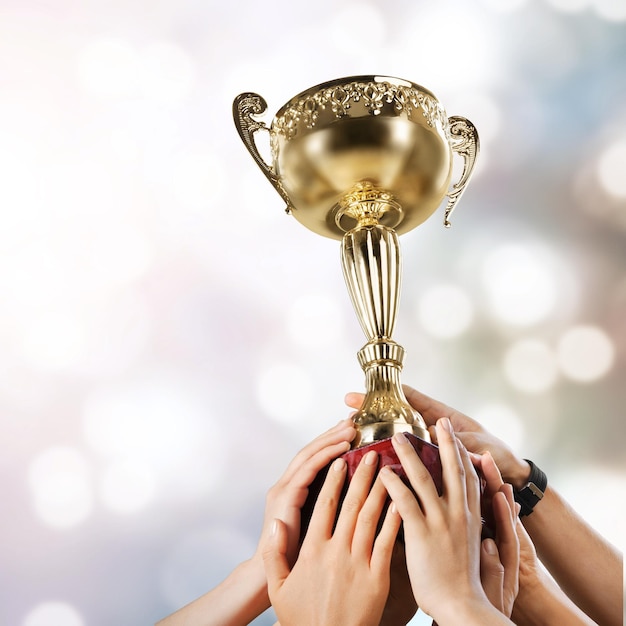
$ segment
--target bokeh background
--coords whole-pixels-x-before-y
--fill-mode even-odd
[[[403,380],[483,421],[521,454],[535,460],[585,518],[620,548],[625,540],[624,376],[626,369],[626,0],[413,0],[282,2],[167,0],[2,0],[0,7],[0,575],[0,623],[9,626],[97,626],[150,624],[214,586],[255,548],[266,491],[303,444],[347,414],[343,395],[364,385],[355,354],[364,342],[342,280],[337,243],[314,235],[283,213],[283,204],[246,152],[231,121],[231,102],[240,91],[257,91],[269,102],[267,121],[291,96],[319,82],[356,74],[388,74],[423,84],[441,99],[449,115],[465,115],[477,125],[483,142],[477,172],[446,231],[442,211],[402,239],[404,262],[402,301],[395,337],[408,351]],[[272,624],[270,612],[255,623]]]

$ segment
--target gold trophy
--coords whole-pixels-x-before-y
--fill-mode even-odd
[[[233,101],[234,123],[249,152],[286,204],[286,211],[313,232],[341,241],[342,267],[350,296],[367,342],[357,355],[365,374],[366,394],[362,405],[353,418],[358,432],[346,457],[350,476],[364,453],[375,446],[382,464],[399,465],[389,441],[396,431],[406,433],[441,489],[441,469],[436,446],[432,445],[424,420],[407,402],[400,380],[405,350],[392,339],[400,292],[401,260],[398,236],[425,222],[447,196],[444,225],[450,226],[450,216],[471,175],[480,144],[474,124],[462,117],[447,117],[444,108],[430,91],[410,81],[384,76],[356,76],[326,82],[296,95],[279,110],[269,127],[257,118],[268,109],[265,100],[256,93],[242,93]],[[261,130],[268,131],[273,163],[266,163],[255,144],[255,134]],[[451,186],[454,152],[464,160],[460,180]]]

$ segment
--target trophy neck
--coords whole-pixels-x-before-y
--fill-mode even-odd
[[[430,443],[430,437],[422,416],[409,405],[402,389],[400,380],[401,362],[389,360],[382,359],[371,361],[364,367],[366,382],[366,395],[362,405],[353,418],[358,433],[352,444],[352,448],[358,448],[373,442],[391,437],[398,432],[411,433]],[[358,355],[363,362],[362,353],[373,345],[368,343]],[[404,353],[403,348],[392,342],[382,342],[396,347]],[[379,351],[383,355],[387,350],[383,349]]]
[[[376,223],[374,210],[368,214],[366,205],[363,218],[365,225],[358,226],[344,236],[342,244],[342,262],[347,286],[358,318],[368,341],[358,354],[359,362],[365,373],[366,381],[366,395],[362,406],[354,418],[358,434],[352,444],[355,448],[390,437],[397,432],[408,432],[430,442],[429,435],[422,417],[408,404],[401,387],[400,377],[404,356],[404,349],[391,339],[395,322],[400,288],[401,270],[399,240],[394,230]],[[371,200],[359,200],[361,207]],[[379,201],[373,198],[372,203]]]
[[[338,227],[345,232],[364,227],[381,225],[390,228],[394,228],[403,221],[404,214],[400,205],[391,193],[377,187],[369,181],[363,181],[356,184],[339,202],[335,208],[335,222]]]

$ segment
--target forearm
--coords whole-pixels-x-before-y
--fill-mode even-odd
[[[440,611],[434,616],[438,626],[457,626],[462,623],[465,626],[513,626],[513,622],[494,607],[486,599],[482,601],[473,600],[468,602],[461,602],[449,603],[445,606],[442,606]]]
[[[561,497],[555,490],[548,486],[544,497],[531,514],[522,520],[535,545],[539,557],[562,589],[588,616],[603,626],[621,626],[623,615],[623,581],[622,556],[619,551],[591,528]]]
[[[521,580],[520,592],[514,606],[512,618],[516,626],[552,626],[557,623],[569,626],[595,626],[594,622],[578,608],[549,577],[545,576],[530,589]]]
[[[169,616],[158,622],[156,626],[245,626],[270,606],[262,562],[254,558],[239,564],[223,582],[213,589]]]

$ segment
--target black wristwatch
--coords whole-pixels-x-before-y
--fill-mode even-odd
[[[530,475],[527,484],[520,490],[514,489],[514,497],[516,502],[520,504],[521,508],[520,513],[520,517],[526,516],[532,513],[534,508],[543,497],[547,487],[547,478],[544,472],[537,467],[531,460],[524,459],[529,465],[531,469]]]

